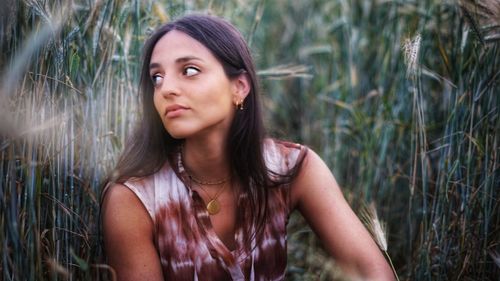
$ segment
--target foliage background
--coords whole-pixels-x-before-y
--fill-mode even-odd
[[[136,117],[138,100],[137,87],[142,41],[160,23],[195,10],[208,10],[233,22],[246,37],[253,50],[261,78],[268,128],[272,135],[307,144],[318,152],[331,168],[354,209],[360,212],[366,202],[375,201],[380,218],[387,223],[388,252],[401,280],[498,280],[500,274],[499,157],[500,5],[499,1],[311,0],[154,1],[150,0],[3,0],[0,15],[0,137],[0,239],[1,243],[0,280],[112,280],[111,270],[104,262],[98,239],[97,221],[101,181],[113,164]],[[293,215],[289,227],[289,280],[328,280],[333,276],[343,278],[325,255],[315,237],[299,216]]]

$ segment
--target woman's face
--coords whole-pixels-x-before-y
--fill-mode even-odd
[[[235,113],[235,105],[241,98],[238,90],[237,79],[233,81],[227,77],[221,64],[207,48],[199,42],[186,34],[175,29],[166,34],[158,41],[153,50],[150,63],[150,75],[154,88],[154,104],[166,130],[173,138],[186,138],[206,135],[219,132],[225,135],[228,131]]]

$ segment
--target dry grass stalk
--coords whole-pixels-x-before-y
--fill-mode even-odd
[[[309,72],[309,67],[302,65],[290,65],[280,65],[267,69],[258,71],[258,75],[270,79],[285,79],[301,77],[302,78],[310,78],[313,76]]]
[[[500,253],[499,253],[495,251],[489,251],[489,254],[497,266],[500,268]]]
[[[461,0],[459,3],[462,14],[482,44],[493,42],[500,40],[500,1],[494,0],[475,1],[473,0]]]

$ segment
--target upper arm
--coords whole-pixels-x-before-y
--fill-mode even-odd
[[[310,150],[307,154],[300,171],[292,184],[291,196],[292,204],[297,207],[311,227],[319,237],[328,252],[347,273],[359,274],[363,277],[369,277],[369,280],[393,280],[393,274],[381,252],[345,199],[333,175],[317,154]]]
[[[159,256],[155,247],[153,237],[154,226],[151,217],[136,195],[126,186],[119,184],[115,184],[108,189],[105,195],[102,206],[102,221],[105,249],[109,264],[117,273],[117,280],[163,280]]]

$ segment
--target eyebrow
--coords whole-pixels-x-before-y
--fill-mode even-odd
[[[178,63],[183,63],[194,60],[198,60],[203,62],[204,60],[198,57],[194,56],[185,56],[183,57],[177,58],[175,61],[175,63],[180,64]],[[158,63],[151,63],[149,66],[149,70],[160,67],[161,65]]]

